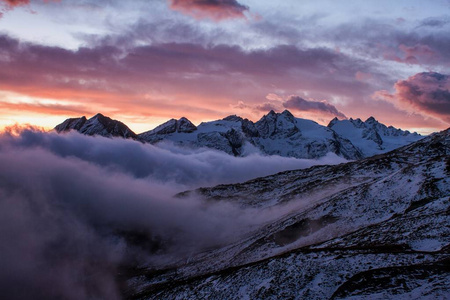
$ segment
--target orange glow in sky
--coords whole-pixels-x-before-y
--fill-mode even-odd
[[[334,117],[367,119],[370,115],[385,124],[426,134],[450,127],[450,52],[450,24],[442,15],[442,11],[450,8],[447,2],[387,1],[372,3],[336,2],[323,0],[306,3],[292,0],[277,4],[272,1],[237,1],[202,3],[194,1],[114,1],[90,3],[83,1],[51,1],[31,0],[17,2],[0,0],[0,128],[15,124],[32,124],[50,129],[67,118],[85,116],[89,118],[99,112],[123,122],[137,133],[151,129],[171,118],[186,117],[196,124],[225,117],[234,114],[256,121],[271,109],[278,111],[288,109],[297,117],[312,119],[325,125]]]

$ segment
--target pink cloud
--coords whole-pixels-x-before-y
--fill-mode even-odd
[[[371,86],[372,82],[383,82],[383,78],[369,66],[344,54],[322,48],[302,49],[292,46],[278,46],[263,50],[246,51],[238,47],[220,45],[211,47],[187,43],[162,43],[124,49],[118,46],[99,43],[94,46],[73,51],[55,47],[24,43],[4,35],[0,35],[0,47],[6,59],[0,60],[0,91],[13,93],[35,99],[51,99],[47,102],[38,100],[31,104],[19,101],[13,106],[0,98],[1,106],[8,110],[0,115],[34,113],[45,115],[60,115],[65,118],[79,115],[81,109],[87,116],[100,112],[117,119],[127,119],[127,124],[148,129],[156,122],[160,123],[161,119],[187,117],[196,123],[238,113],[242,116],[254,120],[258,119],[270,108],[285,109],[282,103],[288,99],[287,95],[300,93],[302,98],[310,102],[298,103],[296,112],[305,118],[320,118],[329,120],[339,114],[363,118],[373,115],[379,119],[381,115],[386,115],[385,104],[378,103],[371,106],[360,100],[371,95],[378,88]],[[355,75],[358,71],[367,74],[373,74],[373,79],[364,82],[355,80]],[[404,112],[397,110],[392,120],[403,120]],[[331,104],[317,99],[333,100],[340,105],[339,110]],[[336,74],[330,74],[329,68],[337,69]],[[282,101],[277,101],[276,94],[282,95]],[[400,127],[399,123],[391,121],[390,124]]]
[[[450,124],[450,76],[434,72],[423,72],[410,77],[405,80],[400,80],[395,83],[394,87],[396,91],[393,95],[386,91],[379,91],[373,95],[375,99],[381,99],[393,103],[398,107],[413,113],[417,113],[439,119]]]
[[[10,7],[22,6],[27,5],[30,3],[30,0],[0,0],[0,2],[5,4],[9,6]]]
[[[30,5],[31,1],[29,0],[0,0],[0,18],[2,18],[5,12],[12,10],[17,7]],[[41,0],[46,3],[49,2],[58,2],[61,0]]]
[[[181,11],[182,13],[187,14],[199,19],[209,18],[216,21],[220,21],[225,19],[238,18],[246,18],[244,13],[250,9],[248,7],[239,3],[235,0],[169,0],[170,6],[173,10]]]
[[[0,89],[42,98],[67,99],[78,102],[85,107],[91,107],[90,103],[95,102],[107,109],[144,113],[163,113],[159,116],[177,117],[173,111],[192,110],[199,118],[209,116],[213,113],[217,116],[233,111],[224,111],[225,107],[229,109],[230,104],[242,99],[253,104],[258,103],[277,86],[287,91],[296,89],[315,90],[322,92],[332,91],[336,93],[361,92],[361,83],[351,81],[359,64],[342,63],[339,72],[341,76],[331,76],[327,70],[338,60],[345,62],[348,58],[343,55],[323,49],[299,49],[293,46],[280,46],[265,50],[245,51],[238,47],[232,47],[224,45],[212,47],[190,44],[158,44],[128,49],[126,56],[119,47],[99,45],[91,48],[81,48],[75,51],[24,43],[6,36],[0,36],[0,46],[9,60],[0,61]],[[350,66],[350,71],[344,66]]]
[[[366,81],[371,80],[373,79],[373,75],[369,73],[365,73],[363,72],[357,71],[355,75],[355,79],[359,81],[364,81],[362,82]]]

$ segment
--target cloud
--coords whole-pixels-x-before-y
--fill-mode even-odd
[[[341,95],[348,97],[363,94],[368,84],[355,81],[354,74],[358,71],[369,73],[368,67],[342,54],[322,48],[306,49],[284,45],[271,48],[248,51],[236,46],[219,45],[215,46],[204,46],[191,43],[178,43],[156,44],[145,46],[132,46],[124,48],[120,45],[100,44],[91,48],[81,48],[75,51],[55,47],[24,43],[3,34],[0,38],[1,52],[0,57],[0,88],[5,91],[10,91],[34,98],[69,100],[72,106],[63,107],[69,109],[73,107],[79,110],[97,104],[98,108],[92,107],[90,114],[95,114],[99,108],[105,113],[112,115],[118,111],[128,114],[155,115],[170,117],[180,117],[188,112],[192,112],[193,121],[216,117],[222,117],[235,112],[226,110],[239,99],[256,103],[264,96],[280,89],[287,91],[305,90],[314,93]],[[39,109],[43,112],[62,107],[40,105]],[[34,106],[28,106],[30,111],[34,111]],[[204,101],[213,97],[215,101]]]
[[[381,59],[386,62],[391,61],[407,64],[416,64],[433,68],[432,69],[441,68],[449,65],[450,57],[450,39],[446,30],[440,30],[440,26],[445,27],[448,23],[448,17],[443,17],[423,20],[418,27],[408,29],[397,25],[379,21],[372,19],[367,19],[361,22],[356,27],[354,22],[343,24],[337,27],[332,31],[326,32],[320,36],[325,36],[328,41],[332,40],[339,47],[350,50],[369,60],[377,59]]]
[[[301,114],[310,118],[329,121],[329,118],[337,117],[341,119],[348,118],[342,113],[336,107],[325,100],[315,100],[311,98],[307,100],[297,95],[291,95],[286,99],[274,93],[271,93],[266,96],[267,101],[256,105],[250,105],[240,100],[238,104],[233,106],[234,108],[242,110],[247,110],[266,113],[271,110],[278,112],[288,109]]]
[[[26,6],[30,4],[31,2],[31,0],[0,0],[0,3],[2,3],[5,5],[6,5],[11,8],[21,6]],[[46,3],[50,2],[58,2],[61,0],[43,0],[41,1]]]
[[[338,111],[336,107],[329,103],[325,100],[320,101],[310,100],[306,100],[298,96],[292,96],[287,99],[283,104],[285,108],[301,111],[310,111],[314,112],[327,114],[335,116],[341,118],[347,118],[342,112]]]
[[[148,178],[164,183],[170,182],[179,188],[177,192],[202,186],[209,186],[221,183],[235,183],[245,181],[257,177],[268,175],[289,169],[293,169],[309,167],[315,164],[323,164],[332,163],[334,160],[309,160],[254,154],[244,157],[237,158],[222,152],[209,149],[198,149],[180,148],[167,143],[160,147],[128,140],[116,139],[108,139],[97,137],[88,137],[77,133],[61,134],[47,134],[26,130],[18,137],[9,141],[16,147],[36,147],[43,148],[50,152],[63,158],[72,157],[95,164],[114,172],[126,173],[135,178]]]
[[[2,17],[5,11],[8,11],[21,6],[26,6],[30,5],[31,1],[29,0],[0,0],[0,9],[3,5],[3,11],[0,11],[0,18]],[[52,1],[56,2],[58,2],[61,0],[41,0],[46,3]]]
[[[205,249],[233,241],[270,219],[279,216],[282,211],[245,209],[226,202],[206,202],[197,196],[179,199],[173,195],[188,188],[247,179],[287,169],[306,167],[322,163],[340,163],[343,159],[331,156],[321,161],[313,161],[255,155],[243,158],[237,158],[209,150],[192,151],[167,145],[164,149],[128,140],[86,136],[75,133],[61,135],[30,130],[19,131],[15,129],[0,136],[0,243],[0,286],[4,299],[57,299],[120,299],[124,284],[116,276],[123,271],[121,267],[147,266],[152,267],[182,260]]]
[[[442,18],[428,18],[422,21],[419,26],[422,27],[434,27],[441,28],[450,23],[449,16]]]
[[[237,18],[246,18],[244,13],[250,9],[248,7],[239,3],[235,0],[169,0],[171,8],[192,16],[199,19],[208,18],[218,21],[226,19]]]
[[[399,80],[394,86],[396,91],[393,95],[386,91],[380,91],[373,95],[375,99],[380,99],[391,102],[400,108],[408,111],[425,115],[440,119],[447,123],[450,123],[450,76],[434,72],[422,72],[410,77],[405,80]]]
[[[30,1],[31,0],[0,0],[0,20],[4,15],[4,13],[13,9],[16,7],[21,6],[25,6],[29,5]]]
[[[254,106],[254,109],[265,113],[268,112],[272,110],[274,111],[278,111],[278,112],[282,110],[282,106],[283,104],[277,101],[272,101],[270,102],[265,102],[261,104]]]
[[[30,4],[30,0],[0,0],[0,3],[3,3],[10,7],[23,6],[28,5]]]

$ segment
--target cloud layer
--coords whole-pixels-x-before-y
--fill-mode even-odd
[[[92,298],[121,299],[121,292],[117,276],[122,266],[131,267],[142,264],[155,267],[161,264],[182,260],[204,249],[232,241],[280,213],[275,210],[265,212],[240,208],[230,203],[208,202],[195,197],[179,199],[172,195],[189,188],[223,182],[232,182],[287,169],[305,167],[320,163],[342,162],[339,158],[329,157],[323,161],[310,161],[253,155],[246,158],[237,158],[211,150],[190,151],[169,146],[163,149],[127,140],[85,136],[75,133],[62,135],[26,130],[17,135],[3,134],[0,138],[0,200],[0,287],[4,298],[11,299],[47,299],[51,298],[80,299]]]
[[[251,103],[258,103],[275,89],[295,90],[304,88],[322,94],[331,92],[349,97],[353,94],[360,94],[366,87],[365,83],[353,80],[357,71],[366,69],[363,63],[357,62],[350,63],[350,57],[325,49],[302,49],[295,46],[285,46],[247,51],[237,46],[204,46],[190,43],[180,44],[176,43],[135,46],[124,49],[118,45],[101,44],[92,48],[81,48],[76,51],[24,43],[4,35],[0,39],[0,45],[3,49],[0,61],[0,89],[26,95],[34,99],[49,99],[58,101],[18,101],[0,102],[8,110],[37,111],[48,114],[60,114],[64,111],[74,111],[73,115],[94,114],[100,111],[113,117],[119,109],[123,114],[147,116],[155,113],[170,118],[178,118],[187,114],[192,121],[221,117],[234,113],[228,106],[239,98]],[[285,76],[287,71],[296,76]]]

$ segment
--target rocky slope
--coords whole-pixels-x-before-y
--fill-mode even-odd
[[[207,201],[232,201],[243,207],[252,207],[268,215],[275,214],[276,218],[248,234],[237,242],[168,265],[137,270],[128,280],[127,296],[142,299],[224,299],[228,298],[239,299],[410,299],[444,299],[450,297],[448,282],[450,278],[450,129],[391,152],[354,162],[333,166],[318,166],[304,170],[290,171],[236,185],[224,185],[190,192],[204,196]]]

